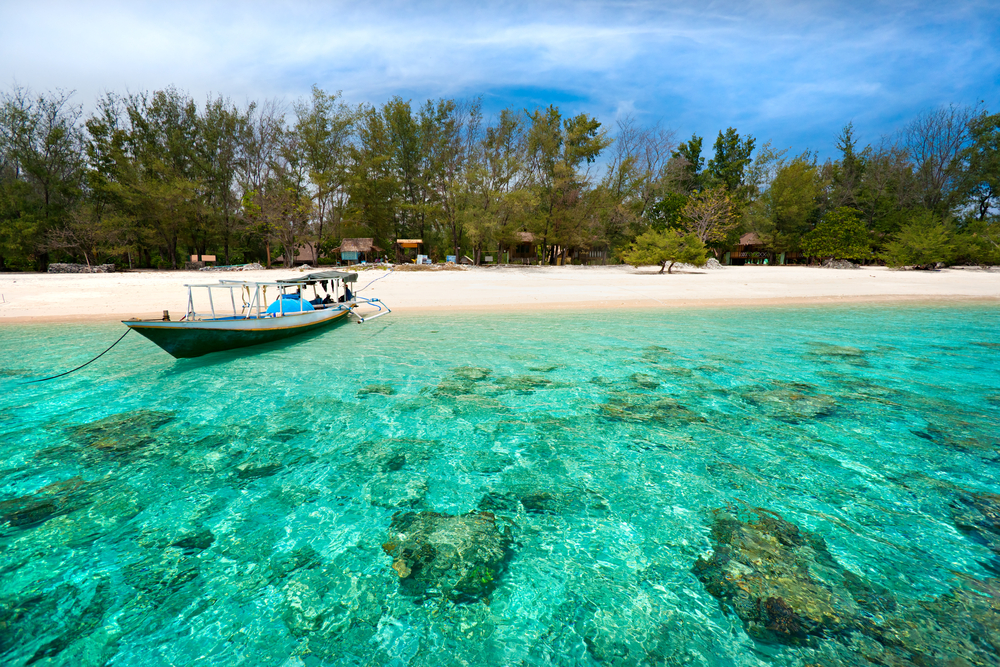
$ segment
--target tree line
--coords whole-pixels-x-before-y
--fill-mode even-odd
[[[43,270],[52,261],[109,262],[128,267],[180,268],[189,255],[217,254],[221,263],[293,261],[296,247],[309,246],[321,262],[331,262],[342,238],[369,237],[386,250],[398,238],[421,238],[433,259],[466,253],[477,261],[523,242],[528,231],[543,263],[569,262],[579,251],[605,250],[612,259],[626,257],[640,239],[687,249],[692,238],[719,257],[751,231],[762,248],[806,261],[829,257],[895,264],[1000,263],[1000,116],[977,107],[951,107],[928,111],[876,145],[860,146],[850,122],[838,134],[838,157],[821,163],[810,150],[794,156],[731,128],[718,132],[708,160],[703,136],[677,141],[672,131],[625,117],[609,130],[589,114],[566,115],[556,106],[531,110],[508,108],[486,118],[478,101],[436,100],[417,106],[396,96],[381,105],[353,105],[318,88],[288,108],[275,100],[238,105],[221,96],[200,104],[176,89],[103,96],[88,117],[65,91],[35,94],[23,86],[0,93],[0,270]]]

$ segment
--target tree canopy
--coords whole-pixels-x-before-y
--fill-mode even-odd
[[[525,242],[535,248],[530,255],[548,263],[576,261],[595,255],[617,262],[651,231],[671,240],[693,234],[721,258],[745,232],[754,232],[769,252],[896,262],[933,256],[971,262],[996,261],[1000,236],[1000,116],[977,107],[949,107],[925,112],[876,145],[863,145],[853,124],[844,125],[837,136],[838,157],[819,163],[810,150],[793,157],[731,127],[719,131],[710,152],[696,133],[678,143],[672,130],[624,116],[611,128],[587,113],[570,114],[554,105],[531,109],[508,108],[486,117],[478,99],[410,101],[397,96],[380,104],[349,104],[342,95],[317,89],[289,106],[275,99],[238,104],[219,96],[200,104],[177,88],[104,95],[87,116],[64,90],[37,94],[19,85],[0,93],[0,270],[43,270],[50,261],[112,262],[133,267],[180,267],[190,255],[218,254],[227,263],[282,260],[289,265],[303,247],[321,262],[337,261],[330,251],[347,237],[371,237],[378,247],[390,248],[396,238],[421,238],[431,257],[468,254],[478,263],[487,256],[508,257]]]

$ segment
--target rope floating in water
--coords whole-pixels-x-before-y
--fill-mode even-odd
[[[98,359],[109,351],[123,339],[132,330],[128,328],[125,333],[109,347],[104,351],[89,361],[82,365],[69,371],[53,376],[41,379],[29,381],[21,384],[28,384],[41,382],[62,377],[83,368]]]

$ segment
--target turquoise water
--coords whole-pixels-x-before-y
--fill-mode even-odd
[[[893,610],[871,622],[940,625],[941,651],[921,664],[944,664],[949,656],[988,655],[1000,604],[957,621],[940,603],[991,586],[1000,574],[1000,536],[990,494],[1000,493],[1000,314],[996,307],[895,307],[881,306],[387,317],[287,343],[177,362],[141,337],[129,336],[104,358],[71,376],[39,384],[21,384],[80,365],[120,336],[121,325],[22,325],[0,329],[0,663],[7,665],[342,665],[730,665],[909,664],[884,657],[889,640],[870,632],[831,633],[788,642],[755,640],[737,612],[713,596],[692,569],[717,546],[712,530],[722,509],[737,514],[760,507],[824,541],[838,566],[893,599]],[[510,532],[506,562],[482,598],[456,601],[431,589],[418,594],[402,586],[387,552],[397,511],[460,515],[490,509]]]

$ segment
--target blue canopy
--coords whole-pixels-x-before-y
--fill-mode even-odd
[[[269,314],[302,312],[315,310],[312,304],[302,298],[297,294],[285,294],[280,296],[280,303],[277,299],[267,308],[266,313]]]

